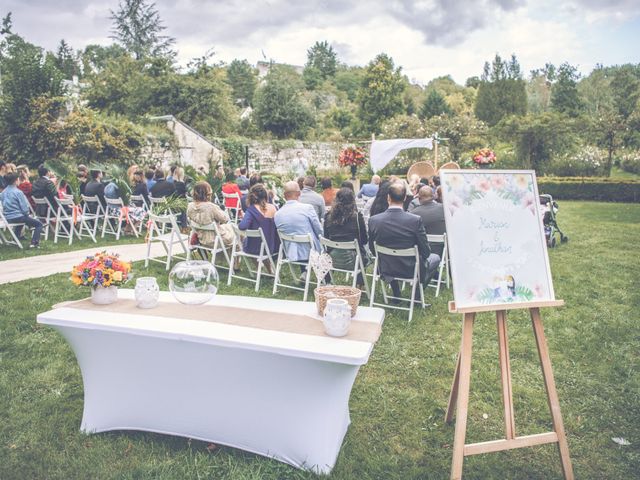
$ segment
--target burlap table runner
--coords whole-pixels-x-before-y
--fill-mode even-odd
[[[159,302],[157,307],[150,309],[143,309],[137,308],[135,300],[129,299],[120,299],[114,303],[107,305],[95,305],[88,298],[83,300],[62,303],[54,306],[54,308],[71,308],[89,311],[107,311],[115,315],[122,314],[129,314],[203,321],[291,333],[320,336],[329,336],[325,333],[323,324],[321,320],[307,315],[266,311],[237,307],[210,305],[203,305],[191,306],[170,302]],[[343,339],[375,343],[378,339],[381,332],[381,325],[377,323],[352,320],[348,333]]]

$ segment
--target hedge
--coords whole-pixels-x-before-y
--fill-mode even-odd
[[[624,181],[616,179],[589,177],[541,177],[537,178],[538,186],[539,193],[550,194],[554,199],[569,200],[585,200],[619,202],[640,202],[640,181]]]

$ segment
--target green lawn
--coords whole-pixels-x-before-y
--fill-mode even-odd
[[[549,252],[557,298],[566,300],[566,308],[542,311],[576,478],[583,479],[612,479],[637,478],[640,470],[640,319],[636,309],[640,304],[640,205],[579,202],[561,202],[557,221],[571,240]],[[98,478],[139,479],[164,478],[258,479],[311,478],[316,477],[275,461],[224,446],[207,451],[207,443],[180,438],[139,432],[115,432],[88,436],[79,432],[83,403],[82,379],[73,353],[59,333],[35,323],[35,316],[58,302],[82,297],[88,293],[71,287],[63,273],[46,278],[0,286],[0,479],[73,479]],[[446,290],[427,311],[418,313],[409,325],[404,313],[387,313],[382,335],[366,365],[359,372],[350,400],[351,424],[331,479],[446,479],[449,475],[454,427],[443,422],[461,332],[461,316],[447,313],[446,305],[452,294]],[[476,321],[467,442],[493,440],[504,435],[495,319],[484,313]],[[517,433],[528,434],[550,430],[550,420],[529,319],[524,312],[512,312],[509,325]],[[562,478],[556,446],[549,445],[466,458],[465,479],[545,479]],[[156,275],[166,289],[166,274],[159,264],[146,271],[136,263],[137,273]],[[221,284],[221,293],[254,295],[252,288],[236,283],[231,289]],[[631,446],[618,446],[610,438],[623,436]],[[266,282],[260,294],[270,295],[270,282]],[[286,298],[302,298],[297,293]]]

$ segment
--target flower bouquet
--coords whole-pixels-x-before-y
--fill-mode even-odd
[[[473,162],[481,168],[487,168],[496,162],[497,158],[494,152],[488,148],[482,148],[476,152],[473,156]]]
[[[357,170],[357,167],[366,164],[367,162],[364,151],[361,147],[345,147],[341,152],[338,160],[340,165],[343,167],[349,166],[351,169],[352,179],[355,179],[355,175]]]
[[[131,277],[131,264],[120,259],[118,255],[113,254],[109,255],[104,251],[88,257],[81,263],[73,267],[70,279],[76,286],[88,286],[92,288],[91,298],[93,303],[100,304],[104,304],[113,303],[117,298],[117,287],[127,282]]]

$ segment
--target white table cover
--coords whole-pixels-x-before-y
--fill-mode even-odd
[[[61,307],[38,315],[38,323],[52,325],[61,332],[73,348],[82,372],[85,398],[81,430],[89,433],[113,430],[140,430],[181,436],[227,445],[267,456],[298,467],[328,474],[335,464],[346,431],[350,422],[348,400],[359,366],[367,362],[373,347],[373,343],[318,336],[274,331],[210,322],[143,315],[110,315],[107,307],[103,312]],[[210,304],[301,314],[315,315],[315,303],[246,297],[218,295]],[[356,319],[381,324],[384,318],[384,309],[359,307]],[[134,298],[133,290],[120,289],[119,298]],[[161,292],[160,301],[176,302],[169,292]]]

